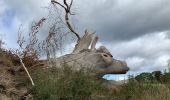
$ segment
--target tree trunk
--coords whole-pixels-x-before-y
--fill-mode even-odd
[[[86,30],[85,33],[85,34],[78,42],[75,46],[74,51],[73,49],[73,54],[76,54],[83,50],[89,49],[89,47],[91,44],[93,37],[94,33],[90,32]]]

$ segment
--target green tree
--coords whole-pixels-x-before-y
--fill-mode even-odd
[[[136,76],[135,79],[139,82],[145,82],[143,83],[148,82],[146,83],[150,82],[153,82],[153,78],[152,73],[144,72],[145,73],[141,73],[141,74]]]
[[[152,75],[155,81],[160,82],[161,82],[161,80],[162,72],[160,71],[155,71],[151,73],[153,74]]]

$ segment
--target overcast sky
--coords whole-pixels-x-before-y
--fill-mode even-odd
[[[170,58],[170,0],[75,0],[74,4],[73,9],[76,14],[76,19],[74,22],[76,29],[82,32],[87,28],[90,29],[95,30],[97,35],[99,35],[100,41],[98,45],[105,45],[110,51],[116,59],[125,60],[130,68],[131,69],[129,73],[137,73],[147,71],[162,70],[166,68],[167,62]],[[47,16],[48,12],[46,8],[49,4],[50,0],[0,0],[0,38],[3,38],[6,43],[6,47],[11,48],[16,48],[17,34],[18,29],[21,24],[27,29],[33,20],[37,20],[43,17],[43,16]]]

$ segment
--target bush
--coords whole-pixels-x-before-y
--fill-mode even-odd
[[[76,100],[88,100],[93,98],[94,99],[99,98],[99,96],[103,96],[105,97],[110,96],[108,95],[113,93],[109,93],[108,89],[102,86],[102,81],[89,75],[89,73],[83,69],[79,70],[81,71],[72,71],[69,67],[65,66],[64,67],[63,69],[51,68],[53,69],[43,70],[38,69],[37,71],[33,71],[35,72],[33,76],[34,76],[35,83],[36,85],[33,90],[34,92],[34,99],[37,100],[59,100],[63,99]]]

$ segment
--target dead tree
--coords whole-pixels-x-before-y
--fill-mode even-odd
[[[85,30],[85,33],[83,37],[80,37],[79,33],[74,30],[74,28],[73,28],[71,23],[69,19],[70,19],[69,17],[70,15],[74,15],[71,11],[72,3],[73,5],[73,0],[71,0],[70,4],[67,3],[67,0],[63,0],[63,5],[57,1],[55,0],[51,0],[51,3],[56,6],[59,6],[63,8],[65,12],[65,21],[68,28],[77,38],[77,43],[73,51],[73,53],[77,53],[84,49],[88,49],[91,43],[93,39],[94,32],[91,32],[87,30]],[[91,51],[92,50],[96,49],[94,48],[96,44],[95,42],[97,42],[98,38],[97,36],[95,39],[95,41],[93,41],[95,43],[92,43],[94,45],[91,47]]]
[[[71,2],[69,4],[67,0],[63,0],[63,3],[61,3],[56,0],[51,0],[51,3],[56,7],[61,7],[65,12],[65,23],[70,31],[71,32],[77,37],[77,42],[74,49],[72,53],[70,54],[65,55],[58,58],[57,59],[57,66],[61,67],[63,63],[67,63],[69,66],[73,66],[73,69],[78,70],[83,66],[84,67],[90,67],[95,70],[95,74],[99,76],[101,76],[105,74],[115,74],[126,73],[129,69],[127,66],[126,62],[114,59],[113,58],[112,54],[109,51],[105,46],[102,46],[97,49],[95,47],[97,42],[99,38],[98,36],[94,37],[95,32],[91,32],[87,30],[85,30],[83,37],[80,37],[80,34],[73,28],[71,23],[70,20],[70,15],[74,15],[71,11],[72,3],[73,5],[73,0],[69,1]]]

